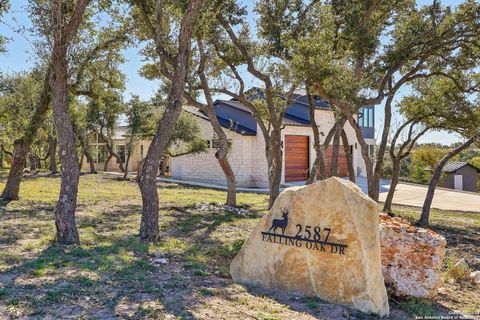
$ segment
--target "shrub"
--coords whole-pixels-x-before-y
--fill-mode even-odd
[[[463,263],[459,263],[460,259],[453,255],[452,256],[448,256],[446,260],[445,259],[444,271],[443,275],[446,282],[455,282],[460,283],[466,281],[470,279],[470,272],[469,268],[464,265]]]

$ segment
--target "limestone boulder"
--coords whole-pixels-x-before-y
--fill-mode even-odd
[[[335,303],[343,304],[367,313],[373,313],[384,316],[389,314],[388,298],[383,278],[380,251],[379,222],[378,207],[376,203],[362,193],[354,183],[337,178],[329,179],[307,186],[289,188],[280,194],[270,211],[256,226],[240,251],[231,263],[230,271],[234,281],[243,284],[262,287],[270,290],[294,293],[323,299]]]
[[[470,276],[474,283],[477,283],[475,284],[480,285],[480,271],[474,271],[470,273]]]
[[[433,231],[427,229],[415,227],[405,220],[399,217],[392,217],[381,212],[380,217],[381,221],[380,226],[380,238],[382,254],[382,268],[388,292],[391,296],[403,297],[407,296],[425,298],[432,298],[436,295],[441,284],[441,269],[446,250],[446,241],[443,236]]]

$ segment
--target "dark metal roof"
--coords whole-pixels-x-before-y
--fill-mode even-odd
[[[217,100],[216,99],[215,104],[219,103],[223,103],[239,109],[248,113],[251,114],[251,110],[247,107],[237,100]]]
[[[217,118],[219,122],[222,126],[226,128],[242,135],[249,136],[255,136],[257,132],[246,127],[241,125],[240,123],[231,121],[217,116]]]
[[[223,127],[240,134],[242,135],[249,136],[254,136],[256,135],[256,131],[255,131],[243,126],[237,122],[237,123],[234,122],[230,120],[217,116],[217,118],[219,122]],[[184,105],[183,110],[188,112],[196,116],[205,120],[209,121],[209,117],[203,112],[197,108],[190,106],[185,106]]]
[[[294,116],[286,113],[285,115],[284,113],[283,123],[289,125],[306,126],[310,125],[310,121]]]
[[[236,99],[218,100],[214,101],[217,118],[222,126],[243,135],[256,135],[257,127],[257,122],[249,108]],[[302,126],[306,126],[310,125],[309,103],[304,90],[294,92],[291,104],[286,109],[283,120],[283,125]],[[257,99],[264,97],[264,91],[260,88],[254,87],[245,92],[246,99]],[[314,99],[316,109],[330,110],[330,106],[327,101],[321,99],[315,95]],[[208,120],[208,117],[199,110],[194,111],[190,106],[187,111]],[[281,95],[277,97],[285,99]]]
[[[467,162],[447,162],[447,163],[442,170],[442,172],[447,173],[452,173],[466,166],[469,166],[476,170],[478,172],[480,172],[480,168],[478,168],[474,166]]]
[[[309,107],[309,103],[308,98],[306,94],[306,90],[302,89],[297,89],[294,93],[292,97],[293,102],[295,102],[300,103]],[[327,110],[331,108],[328,101],[320,99],[320,97],[315,95],[314,97],[313,95],[315,107],[317,109],[323,109]]]

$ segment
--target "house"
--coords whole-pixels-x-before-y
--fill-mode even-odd
[[[218,100],[214,102],[217,119],[224,128],[231,145],[229,160],[236,177],[237,185],[241,187],[253,187],[264,188],[268,187],[267,163],[265,153],[265,142],[261,131],[250,109],[235,99],[228,100]],[[315,159],[313,132],[311,128],[309,106],[305,92],[299,91],[294,94],[292,102],[287,108],[284,118],[284,127],[282,131],[283,157],[282,178],[281,183],[285,184],[306,180],[310,169]],[[167,175],[179,179],[217,184],[226,184],[226,180],[215,156],[218,140],[211,126],[208,116],[196,108],[189,106],[184,106],[184,111],[193,115],[197,120],[202,136],[207,142],[208,148],[206,152],[184,155],[169,159]],[[320,142],[322,143],[335,121],[334,114],[328,103],[314,96],[315,106],[315,119],[320,131]],[[369,146],[369,153],[373,155],[375,142],[374,137],[374,106],[369,106],[361,109],[356,117],[364,137]],[[366,176],[365,164],[361,155],[361,149],[353,129],[347,121],[344,127],[349,143],[349,147],[353,157],[353,165],[356,176]],[[135,171],[145,155],[149,145],[149,141],[138,141],[134,146],[134,150],[129,167],[129,171]],[[348,176],[347,161],[343,146],[339,149],[338,170],[338,176]],[[328,171],[331,160],[333,146],[327,148],[325,155]],[[117,137],[116,146],[120,150],[124,150],[125,138]],[[108,170],[118,171],[118,166],[113,159],[109,161]],[[104,148],[101,143],[96,143],[96,147],[101,153]],[[105,157],[97,156],[100,168]]]
[[[265,142],[261,131],[250,110],[236,99],[218,100],[214,102],[217,117],[220,123],[224,127],[232,146],[229,156],[229,160],[235,174],[238,186],[264,188],[268,186],[267,163],[265,153]],[[284,119],[284,128],[282,132],[283,152],[282,184],[307,180],[308,172],[315,159],[313,132],[310,125],[309,105],[305,93],[300,91],[296,93],[291,104],[287,108]],[[171,177],[179,179],[183,179],[220,184],[226,183],[223,173],[215,157],[216,138],[207,116],[198,109],[191,107],[185,107],[185,111],[196,116],[204,138],[209,141],[210,148],[205,153],[185,155],[171,160]],[[334,115],[327,102],[315,97],[315,119],[320,131],[320,142],[322,143],[334,123]],[[374,106],[362,108],[358,116],[358,121],[365,139],[369,145],[370,153],[373,154],[375,141],[374,136]],[[353,164],[356,175],[365,176],[366,172],[359,145],[353,128],[347,123],[344,128],[350,145],[350,149],[353,155]],[[338,176],[348,176],[347,161],[343,148],[340,148],[339,159]],[[332,154],[332,145],[326,151],[326,164],[329,165]]]
[[[95,170],[100,171],[111,171],[118,172],[120,171],[118,159],[113,158],[109,158],[109,153],[106,144],[101,140],[97,134],[92,134],[89,140],[89,150],[93,159]],[[127,127],[124,125],[115,126],[114,134],[112,138],[114,152],[118,155],[124,166],[126,163],[127,151],[126,146],[129,138]],[[145,156],[151,141],[140,140],[135,142],[132,147],[132,152],[130,158],[128,169],[129,172],[137,171],[140,163]],[[82,170],[87,171],[89,170],[89,164],[84,156],[82,164]]]
[[[478,192],[478,174],[480,173],[480,169],[474,166],[467,162],[448,162],[444,167],[442,171],[444,175],[439,185],[439,186],[451,189],[474,192]]]

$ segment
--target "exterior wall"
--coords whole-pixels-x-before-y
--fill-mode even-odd
[[[448,173],[450,174],[445,174],[442,178],[439,184],[440,187],[448,188],[450,189],[454,189],[454,174],[452,174]]]
[[[237,185],[240,186],[257,187],[264,188],[268,186],[268,182],[266,164],[264,149],[265,144],[262,135],[252,136],[244,136],[229,130],[225,129],[228,138],[231,139],[232,145],[229,155],[229,160],[236,177]],[[210,148],[205,152],[181,156],[172,159],[171,169],[173,178],[178,178],[226,185],[226,180],[222,170],[215,156],[216,148]],[[206,139],[212,140],[214,137],[214,133],[209,121],[198,118],[198,123],[200,127],[202,136]]]
[[[361,148],[360,143],[359,145],[357,141],[355,138],[354,151],[355,156],[356,154],[356,159],[354,159],[354,165],[355,171],[357,176],[365,177],[367,176],[366,169],[366,165],[361,153]],[[375,146],[375,140],[373,139],[365,139],[366,142],[371,148]]]
[[[454,173],[450,173],[446,175],[442,180],[439,185],[442,187],[447,188],[454,189],[454,175],[462,175],[463,183],[463,191],[478,192],[478,174],[476,170],[468,166],[465,166]]]
[[[140,141],[135,141],[129,163],[128,171],[133,172],[137,171],[140,164],[142,160],[145,156],[151,141],[143,140]],[[104,171],[105,166],[105,162],[97,162],[97,148],[105,144],[101,143],[92,143],[91,146],[91,154],[95,161],[95,169],[98,171]],[[116,172],[121,172],[118,164],[115,158],[111,158],[107,166],[107,171]],[[87,171],[90,169],[90,165],[84,155],[82,166],[82,171]],[[114,140],[114,148],[120,145],[125,145],[126,141],[124,139]],[[142,145],[143,147],[143,157],[142,154]]]

